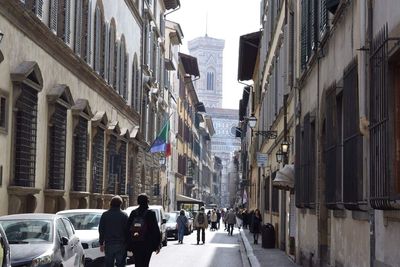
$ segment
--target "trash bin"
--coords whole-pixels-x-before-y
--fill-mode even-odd
[[[261,227],[262,243],[262,247],[265,248],[274,248],[275,246],[275,231],[273,225],[269,223],[267,223]]]

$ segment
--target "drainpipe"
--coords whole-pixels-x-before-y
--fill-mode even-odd
[[[369,134],[368,130],[369,122],[367,118],[368,113],[367,108],[367,100],[368,102],[367,93],[367,70],[369,74],[371,66],[368,65],[367,56],[367,49],[363,49],[368,42],[370,49],[373,36],[373,31],[372,27],[373,23],[373,0],[361,0],[360,3],[360,43],[361,47],[360,64],[361,71],[360,76],[360,91],[359,95],[360,101],[359,105],[360,125],[360,131],[364,136],[363,140],[364,162],[363,166],[365,166],[364,171],[364,177],[367,177],[365,185],[366,193],[365,199],[368,201],[370,196],[369,193],[369,170],[370,166],[369,161],[369,148],[368,144],[369,140]],[[370,266],[375,267],[375,249],[376,245],[375,234],[375,211],[368,205],[369,209],[370,233]]]

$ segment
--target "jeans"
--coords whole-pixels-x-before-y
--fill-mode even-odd
[[[116,267],[122,267],[126,266],[126,257],[127,257],[125,244],[106,244],[105,247],[105,266],[108,267],[114,267],[114,262]]]
[[[233,233],[234,224],[228,224],[228,234],[232,235]]]
[[[197,228],[197,242],[201,241],[200,240],[200,231],[202,231],[202,240],[203,244],[205,241],[205,229],[203,228]]]
[[[179,241],[183,241],[183,239],[185,231],[185,227],[182,227],[178,228],[178,239]]]

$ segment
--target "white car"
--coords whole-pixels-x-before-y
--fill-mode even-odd
[[[81,242],[85,252],[85,266],[100,266],[104,265],[104,253],[100,252],[99,235],[98,228],[101,216],[106,210],[104,209],[72,209],[58,212],[57,214],[67,217],[71,222],[75,228],[76,234],[79,238]]]
[[[149,209],[155,212],[155,213],[160,231],[162,239],[162,244],[163,246],[167,246],[167,242],[166,225],[166,219],[163,207],[159,205],[149,205]],[[131,206],[127,208],[126,207],[125,211],[129,217],[133,210],[138,208],[140,206]]]

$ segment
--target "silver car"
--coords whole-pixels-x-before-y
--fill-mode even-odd
[[[99,235],[98,228],[101,216],[107,210],[103,209],[72,209],[58,212],[57,214],[67,217],[71,222],[73,224],[76,231],[76,235],[80,238],[82,245],[85,251],[86,260],[85,265],[88,266],[100,266],[104,265],[104,256],[105,254],[100,251]]]
[[[70,266],[83,267],[85,259],[84,255],[84,251],[79,239],[75,233],[74,227],[68,219],[58,215],[52,214],[34,213],[9,215],[0,217],[0,223],[3,228],[9,242],[11,251],[11,266]]]
[[[1,225],[0,226],[0,267],[11,267],[10,250],[9,244],[5,233]]]

